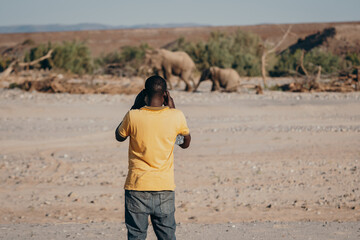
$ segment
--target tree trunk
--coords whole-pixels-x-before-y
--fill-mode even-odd
[[[304,66],[303,62],[304,56],[304,50],[302,50],[300,60],[300,66],[307,78],[309,77],[309,75],[307,71]]]
[[[265,49],[261,58],[261,71],[263,82],[264,88],[266,88],[267,87],[266,82],[266,59],[267,53]]]
[[[315,79],[315,83],[319,81],[321,77],[321,72],[322,68],[319,64],[318,68],[318,72],[317,75]]]
[[[290,25],[287,30],[284,34],[280,41],[271,49],[270,50],[266,50],[265,45],[264,47],[263,56],[262,54],[261,63],[261,70],[264,87],[265,88],[267,88],[266,81],[266,59],[267,55],[272,53],[276,51],[284,41],[289,34],[292,27],[292,25]]]

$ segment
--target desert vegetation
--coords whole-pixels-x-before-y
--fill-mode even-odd
[[[145,43],[138,46],[125,46],[120,49],[107,54],[102,54],[98,57],[92,59],[90,51],[85,42],[79,42],[73,41],[60,44],[41,44],[32,48],[24,54],[23,58],[24,62],[28,62],[33,61],[45,55],[50,49],[54,49],[51,58],[42,61],[37,65],[30,68],[52,69],[69,72],[77,74],[91,74],[95,69],[99,73],[130,76],[137,75],[141,75],[140,67],[144,58],[146,49],[151,49],[152,47]],[[174,51],[184,51],[189,54],[196,64],[198,70],[201,71],[212,66],[217,66],[223,68],[233,68],[242,76],[261,76],[261,57],[263,49],[261,38],[255,34],[239,31],[234,34],[227,34],[219,32],[212,32],[208,41],[191,42],[182,37],[164,47],[169,50]],[[360,65],[360,56],[356,53],[348,53],[342,56],[334,54],[321,47],[317,47],[305,52],[303,62],[309,73],[315,73],[317,70],[317,66],[321,66],[323,74],[334,74],[346,71],[353,71],[352,67]],[[305,74],[299,66],[302,50],[299,48],[292,52],[289,48],[279,53],[275,53],[269,58],[268,63],[267,72],[270,77],[289,76],[296,74]],[[9,56],[0,55],[0,72],[4,71],[10,64],[13,59]],[[29,39],[25,42],[30,42],[33,40]]]
[[[285,49],[280,50],[265,41],[259,36],[253,33],[238,30],[237,32],[228,34],[218,31],[212,32],[207,40],[193,41],[188,41],[184,36],[162,47],[169,50],[186,52],[193,60],[199,73],[208,68],[214,66],[222,68],[231,68],[235,70],[243,77],[252,77],[263,76],[265,86],[265,77],[300,77],[307,81],[323,75],[328,78],[335,78],[353,74],[357,74],[357,68],[360,64],[360,55],[355,52],[350,52],[339,54],[329,51],[324,44],[328,39],[333,37],[336,33],[335,28],[329,28],[314,34],[310,35]],[[10,71],[20,71],[24,69],[41,69],[50,70],[54,72],[81,75],[110,75],[120,77],[131,77],[136,76],[145,77],[147,73],[143,71],[145,52],[154,48],[146,43],[135,46],[124,46],[117,50],[94,58],[86,42],[75,41],[59,43],[36,44],[33,40],[28,39],[22,42],[21,46],[31,46],[24,49],[22,54],[12,55],[4,50],[0,57],[0,72],[4,72],[11,67]],[[50,57],[38,60],[46,55],[52,49]],[[291,31],[290,26],[283,38]]]
[[[99,57],[94,60],[94,65],[101,73],[122,76],[128,76],[141,75],[141,67],[145,55],[145,51],[151,47],[147,44],[142,44],[139,46],[126,46],[122,47],[120,51],[116,51],[109,53],[105,55],[103,54]]]
[[[42,44],[38,46],[32,48],[26,53],[24,57],[24,61],[27,62],[33,61],[45,55],[49,51],[53,48],[53,52],[51,58],[41,61],[37,67],[44,69],[53,69],[82,75],[86,73],[92,73],[93,69],[94,69],[93,60],[91,57],[89,48],[87,47],[85,43],[73,41],[74,42],[65,42],[61,44],[53,44],[50,42],[46,45]]]

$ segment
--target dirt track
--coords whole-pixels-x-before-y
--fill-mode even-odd
[[[173,96],[178,108],[182,109],[187,117],[193,138],[192,146],[187,151],[175,148],[176,204],[177,208],[176,217],[180,224],[179,233],[187,234],[186,226],[195,234],[206,225],[196,224],[216,224],[210,227],[214,232],[208,239],[227,229],[229,221],[236,224],[235,228],[252,229],[245,222],[260,221],[264,229],[277,228],[271,225],[282,221],[290,228],[289,232],[296,235],[297,225],[289,222],[315,222],[308,226],[316,234],[321,228],[318,222],[350,222],[329,227],[327,233],[343,229],[346,235],[334,235],[336,239],[356,239],[359,234],[360,208],[359,170],[360,166],[360,93],[341,94],[337,93],[299,94],[268,92],[261,96],[252,94],[196,93],[189,93],[174,91]],[[8,232],[11,228],[21,229],[24,233],[36,223],[35,231],[41,232],[43,227],[62,230],[67,222],[76,228],[91,223],[105,223],[98,225],[90,225],[89,230],[93,227],[98,231],[112,234],[120,228],[110,222],[121,224],[123,220],[123,185],[127,171],[127,143],[122,144],[115,142],[113,131],[133,101],[134,95],[80,95],[31,93],[18,90],[0,90],[0,232],[12,235],[15,231]],[[111,225],[110,232],[100,229],[107,224]],[[265,232],[255,232],[256,237],[266,236]],[[62,233],[53,238],[61,239]],[[250,232],[245,239],[251,239]],[[204,83],[203,90],[209,87]],[[275,236],[282,232],[274,231]]]

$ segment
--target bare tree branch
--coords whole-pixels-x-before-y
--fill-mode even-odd
[[[293,25],[290,25],[287,30],[284,34],[283,36],[277,44],[272,48],[268,50],[265,49],[265,45],[264,48],[264,50],[261,59],[261,70],[264,87],[266,87],[266,61],[267,55],[272,53],[276,51],[281,45],[285,40],[289,34],[291,30],[292,26]]]
[[[17,60],[12,62],[11,62],[9,66],[1,73],[0,78],[4,78],[8,76],[12,72],[14,67],[17,62]]]
[[[286,32],[284,34],[282,38],[276,45],[276,46],[271,49],[267,51],[267,55],[268,54],[275,52],[285,40],[289,34],[292,28],[292,25],[290,25]]]
[[[5,78],[10,75],[10,73],[15,69],[13,68],[17,65],[21,67],[27,67],[35,65],[40,62],[46,59],[50,58],[53,51],[53,49],[50,49],[47,54],[42,57],[39,58],[30,62],[20,62],[17,60],[11,62],[7,69],[6,68],[0,76],[0,78]]]
[[[322,68],[319,64],[318,68],[318,72],[316,77],[314,81],[317,82],[319,81],[321,77],[321,72]]]
[[[302,50],[301,53],[300,62],[300,66],[307,78],[308,76],[309,78],[309,75],[307,71],[304,66],[303,59],[304,61],[304,50]]]
[[[24,67],[36,65],[38,63],[46,59],[50,58],[53,51],[53,49],[51,49],[46,55],[30,62],[21,62],[18,64],[20,67]]]

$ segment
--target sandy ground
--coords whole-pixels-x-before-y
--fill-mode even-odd
[[[210,93],[205,90],[209,87],[205,83],[199,93],[172,92],[177,107],[185,112],[192,135],[192,146],[186,150],[175,147],[176,204],[177,205],[178,239],[360,239],[360,93],[321,93],[303,94],[268,92],[259,96],[252,93]],[[127,142],[119,143],[114,140],[114,130],[132,103],[134,95],[90,95],[44,94],[0,89],[0,239],[82,239],[125,238],[124,215],[123,207],[124,199],[123,185],[127,172]],[[154,239],[153,232],[149,231],[150,239]]]
[[[358,240],[360,236],[360,224],[355,222],[340,223],[334,222],[325,223],[313,222],[257,222],[253,223],[236,223],[214,224],[205,224],[191,223],[181,224],[177,226],[177,239],[196,240],[202,239],[231,240],[237,239],[246,240],[260,239],[267,240],[295,240],[321,240],[344,239]],[[97,223],[81,224],[75,223],[53,224],[26,224],[0,225],[0,239],[38,239],[42,240],[57,239],[82,239],[86,240],[91,239],[126,239],[126,229],[125,224],[113,223],[106,222],[104,223]],[[156,239],[154,232],[148,229],[148,235],[147,239],[152,240]]]

